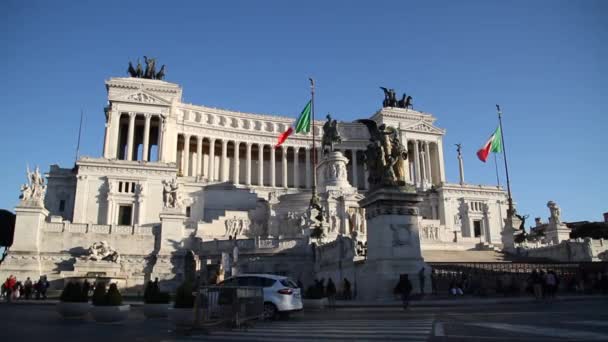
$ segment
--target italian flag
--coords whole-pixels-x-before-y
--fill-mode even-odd
[[[490,152],[500,153],[502,151],[501,134],[500,125],[488,140],[481,149],[478,150],[477,153],[478,158],[483,162],[486,162]]]
[[[309,101],[304,108],[293,126],[290,127],[284,132],[279,135],[277,145],[276,143],[275,148],[281,146],[294,131],[295,129],[295,133],[306,133],[310,132],[311,120],[311,101]]]

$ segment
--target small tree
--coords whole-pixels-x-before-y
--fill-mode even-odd
[[[107,293],[105,296],[105,305],[112,306],[118,306],[122,305],[122,297],[118,289],[116,284],[112,283],[114,284],[111,284]]]
[[[167,292],[161,292],[158,283],[156,282],[149,281],[146,286],[144,293],[144,303],[149,304],[168,304],[170,301],[170,294]]]
[[[88,297],[84,297],[82,294],[82,289],[79,282],[69,282],[64,288],[62,292],[60,297],[60,301],[65,302],[70,302],[75,303],[82,302],[86,303],[88,301]]]
[[[97,306],[101,306],[105,305],[106,285],[102,282],[98,282],[95,287],[94,292],[92,297],[92,301],[93,305]]]
[[[174,308],[193,308],[194,306],[195,296],[192,294],[193,290],[192,284],[188,281],[185,281],[177,288],[175,298]]]

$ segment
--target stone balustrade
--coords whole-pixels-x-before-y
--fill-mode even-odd
[[[109,234],[138,235],[154,235],[154,226],[124,225],[111,225],[95,224],[73,223],[66,221],[62,222],[45,222],[42,228],[43,232],[55,233],[59,233],[63,232],[81,234]]]

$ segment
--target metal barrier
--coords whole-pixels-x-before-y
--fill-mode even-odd
[[[216,286],[204,286],[199,289],[195,306],[195,321],[205,323],[229,323],[236,327],[240,327],[243,322],[259,319],[263,321],[264,309],[263,287]]]

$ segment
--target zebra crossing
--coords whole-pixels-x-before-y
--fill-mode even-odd
[[[237,329],[229,331],[220,331],[212,332],[208,335],[190,336],[172,341],[247,341],[254,342],[261,341],[268,342],[291,341],[395,341],[426,341],[430,336],[433,325],[433,319],[386,320],[361,319],[323,320],[296,320],[273,322],[263,322],[247,329]]]

